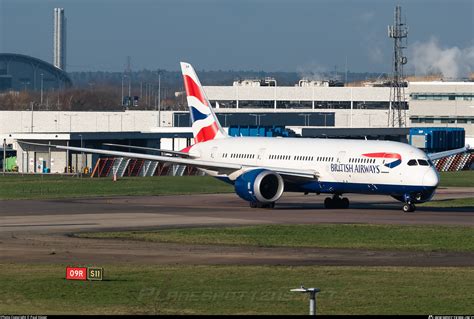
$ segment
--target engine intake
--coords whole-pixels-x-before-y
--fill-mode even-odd
[[[284,188],[284,182],[282,178],[279,174],[269,170],[261,169],[257,169],[246,172],[238,177],[235,182],[235,192],[243,199],[250,202],[271,203],[277,201],[282,195]]]

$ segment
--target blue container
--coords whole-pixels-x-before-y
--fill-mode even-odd
[[[454,128],[432,127],[423,127],[419,128],[411,128],[409,140],[412,145],[414,144],[414,136],[424,135],[424,145],[420,145],[418,137],[417,142],[418,140],[417,146],[424,149],[428,152],[436,152],[459,148],[463,147],[465,143],[465,132],[463,128]]]
[[[292,132],[283,126],[242,126],[236,125],[238,126],[229,126],[228,132],[230,136],[257,136],[268,137],[283,136],[287,137],[291,135]]]

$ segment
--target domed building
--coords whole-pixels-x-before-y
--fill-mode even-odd
[[[27,55],[8,53],[0,53],[0,92],[5,91],[14,91],[33,90],[38,91],[42,88],[46,91],[52,89],[60,89],[67,88],[72,86],[72,81],[66,72],[45,61]]]

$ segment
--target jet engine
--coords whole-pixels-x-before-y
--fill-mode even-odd
[[[252,203],[271,204],[278,200],[282,195],[284,188],[284,183],[283,179],[279,174],[269,170],[261,169],[256,169],[247,172],[241,175],[236,179],[234,184],[236,193],[243,199]]]

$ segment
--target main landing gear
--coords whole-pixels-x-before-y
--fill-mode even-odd
[[[275,206],[275,202],[268,203],[254,202],[250,202],[250,204],[249,204],[251,208],[264,208],[273,209]]]
[[[337,194],[332,197],[334,198],[327,197],[324,202],[324,205],[326,209],[335,209],[333,208],[340,209],[347,209],[349,206],[349,199],[344,197],[342,199],[339,194],[338,196]]]

